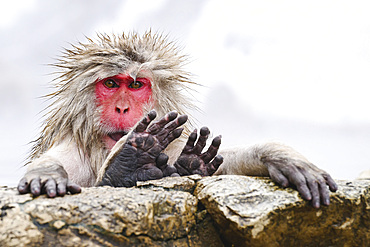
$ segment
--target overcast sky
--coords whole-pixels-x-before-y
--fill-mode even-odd
[[[207,1],[136,0],[124,1],[69,1],[13,0],[0,3],[0,122],[0,166],[4,172],[0,176],[0,184],[15,185],[24,171],[23,164],[31,147],[28,143],[36,138],[43,115],[42,109],[49,103],[38,97],[51,92],[47,82],[52,81],[52,67],[46,66],[61,54],[62,48],[78,41],[85,41],[85,35],[94,38],[97,32],[116,33],[133,30],[143,32],[149,28],[165,33],[189,54],[191,63],[186,68],[194,74],[194,79],[205,86],[198,89],[200,93],[196,95],[203,113],[196,115],[201,125],[207,125],[218,134],[223,134],[223,145],[247,145],[266,140],[278,140],[295,147],[316,164],[328,171],[336,178],[354,179],[362,170],[370,169],[370,99],[369,94],[370,68],[370,3],[366,1],[224,1],[217,0]]]

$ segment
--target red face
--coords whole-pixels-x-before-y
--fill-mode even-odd
[[[121,74],[103,79],[97,82],[95,90],[97,101],[98,99],[98,105],[102,107],[101,123],[109,133],[102,139],[106,145],[110,150],[118,140],[129,131],[129,129],[135,125],[141,118],[143,113],[143,106],[150,102],[152,94],[151,81],[149,78],[138,78],[135,80],[127,74]]]

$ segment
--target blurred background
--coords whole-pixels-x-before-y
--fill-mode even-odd
[[[49,66],[60,55],[64,47],[69,48],[71,43],[86,42],[85,36],[95,38],[97,33],[121,33],[135,30],[142,33],[149,28],[169,35],[169,39],[175,41],[191,61],[185,68],[194,74],[193,79],[205,86],[196,88],[199,93],[194,95],[202,111],[194,114],[200,126],[208,125],[215,135],[223,134],[223,146],[238,145],[249,145],[270,140],[283,142],[294,147],[317,165],[339,179],[355,179],[362,170],[370,169],[370,99],[369,95],[370,69],[370,3],[366,1],[274,1],[192,0],[182,1],[160,0],[112,0],[108,1],[96,0],[75,1],[71,0],[45,1],[37,0],[0,1],[0,185],[15,186],[25,171],[24,164],[31,146],[30,142],[37,138],[48,101],[40,97],[52,91],[49,83],[53,78],[53,68]]]

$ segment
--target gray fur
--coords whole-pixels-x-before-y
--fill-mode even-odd
[[[88,38],[88,43],[80,43],[71,49],[66,49],[58,62],[54,66],[58,68],[60,76],[54,80],[56,91],[48,96],[54,100],[48,108],[47,118],[40,136],[36,141],[30,156],[30,161],[39,157],[53,146],[58,144],[68,138],[77,145],[83,157],[88,158],[95,174],[99,170],[110,150],[106,150],[101,140],[103,135],[109,131],[109,126],[100,125],[100,117],[101,109],[96,105],[94,92],[96,81],[108,77],[127,72],[135,76],[139,70],[143,68],[152,72],[153,78],[152,86],[153,98],[155,103],[154,107],[160,116],[175,109],[181,114],[187,114],[187,109],[196,108],[183,92],[190,89],[189,85],[194,83],[189,78],[189,74],[181,69],[187,58],[182,56],[172,42],[168,42],[166,37],[159,34],[154,34],[149,31],[140,37],[137,33],[124,34],[120,36],[100,34],[95,42]]]

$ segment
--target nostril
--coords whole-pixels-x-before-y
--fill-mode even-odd
[[[122,111],[119,107],[116,107],[115,110],[118,114],[124,113],[122,114],[128,113],[129,109],[130,108],[126,108]]]

